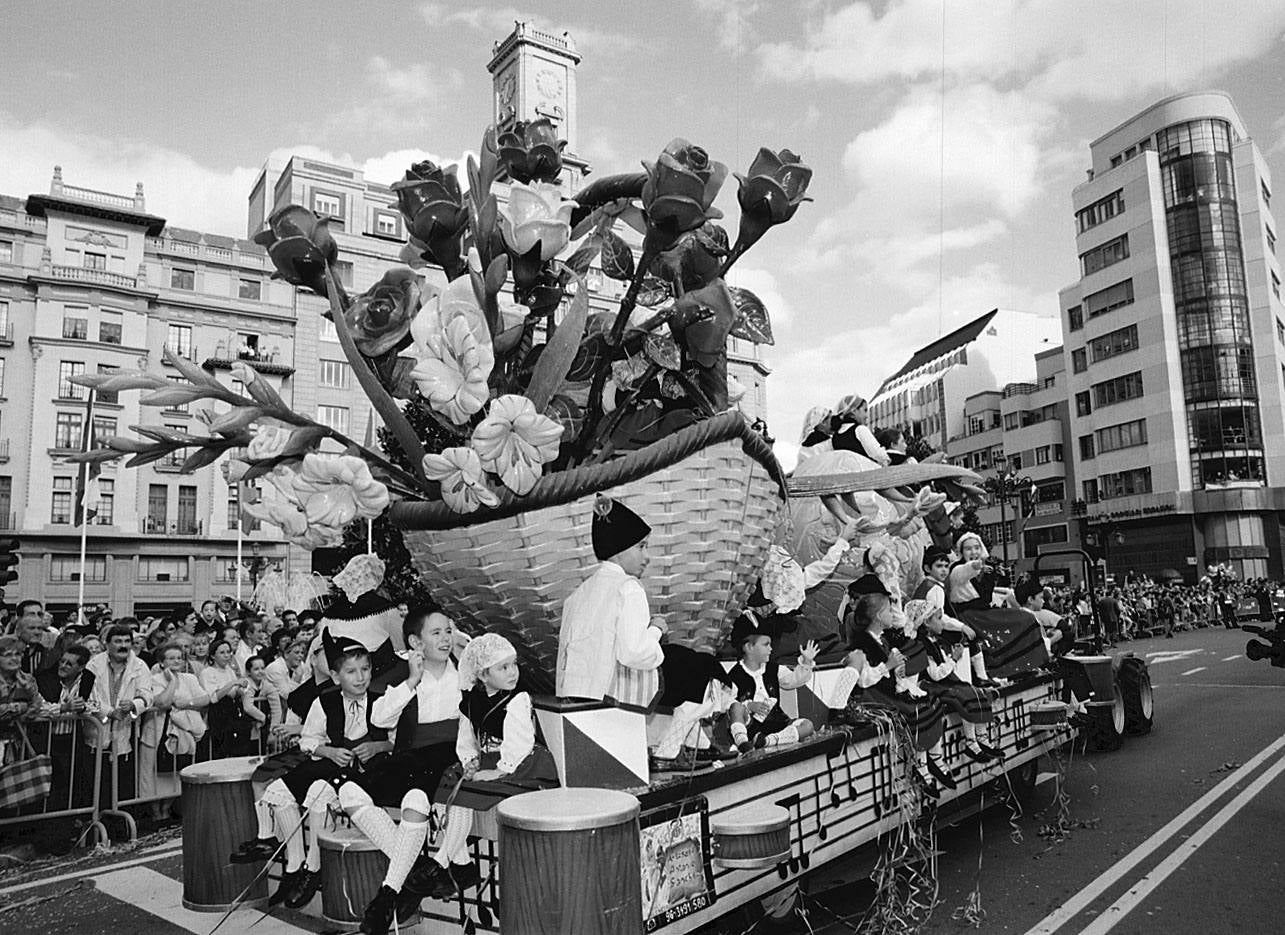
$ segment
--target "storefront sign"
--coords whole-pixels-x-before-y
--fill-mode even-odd
[[[1087,517],[1090,523],[1098,521],[1134,518],[1159,514],[1176,512],[1176,505],[1172,503],[1160,503],[1132,509],[1092,514]]]

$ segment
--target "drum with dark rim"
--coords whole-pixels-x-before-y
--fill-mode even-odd
[[[186,766],[180,773],[182,788],[183,907],[196,911],[214,912],[227,910],[248,887],[240,905],[251,907],[265,907],[268,896],[267,874],[260,874],[264,863],[232,864],[228,859],[241,843],[256,837],[257,830],[251,777],[262,757],[235,757]]]

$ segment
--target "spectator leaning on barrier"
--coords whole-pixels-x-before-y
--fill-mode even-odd
[[[94,673],[85,670],[92,654],[83,645],[68,645],[63,650],[56,669],[45,670],[37,675],[37,683],[44,701],[41,714],[53,719],[48,749],[55,765],[50,797],[51,808],[76,807],[87,803],[91,797],[92,761],[84,747],[76,748],[83,728],[74,716],[82,714],[97,714],[93,697]]]
[[[121,622],[106,629],[106,651],[91,658],[87,668],[94,675],[93,698],[101,717],[100,740],[102,753],[113,758],[104,763],[104,777],[110,777],[110,762],[117,763],[120,798],[132,798],[134,790],[132,746],[132,723],[150,705],[152,694],[149,668],[133,651],[133,628],[124,622],[135,620],[124,617]]]
[[[22,757],[19,722],[37,710],[40,698],[39,690],[33,677],[20,669],[24,644],[15,636],[0,637],[0,766]]]

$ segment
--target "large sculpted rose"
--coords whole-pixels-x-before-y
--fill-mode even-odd
[[[425,305],[412,324],[411,332],[421,358],[410,375],[435,410],[457,424],[465,423],[470,416],[481,410],[489,397],[488,379],[494,365],[492,338],[482,310],[477,303],[469,277],[464,276],[454,280],[444,293]]]
[[[277,271],[274,277],[284,279],[292,284],[306,287],[321,295],[326,295],[326,264],[336,262],[339,249],[328,229],[327,219],[320,218],[311,211],[298,205],[288,205],[274,212],[268,220],[268,229],[261,232],[253,238],[255,242],[265,247]]]
[[[353,301],[345,317],[358,349],[367,357],[378,357],[394,349],[399,350],[409,344],[411,324],[419,311],[426,292],[430,298],[436,291],[425,284],[423,277],[408,269],[393,269],[386,272],[381,279]]]
[[[498,397],[492,402],[487,417],[473,430],[472,447],[477,453],[485,469],[499,475],[504,485],[518,495],[527,495],[541,476],[542,465],[557,458],[563,426],[536,411],[532,402],[524,396],[511,394]]]
[[[411,166],[406,172],[404,178],[391,186],[397,197],[396,204],[405,221],[412,251],[425,260],[436,262],[453,278],[462,266],[461,245],[468,218],[468,210],[465,205],[455,166],[444,169],[426,160]]]
[[[546,262],[556,256],[569,242],[571,230],[570,219],[576,203],[562,199],[560,186],[538,182],[527,185],[515,182],[511,187],[508,204],[500,206],[501,220],[501,234],[508,249],[518,256],[526,256],[539,244],[541,261]]]
[[[677,137],[666,147],[655,163],[644,162],[647,178],[642,191],[642,204],[647,216],[648,235],[660,246],[667,247],[682,233],[699,228],[707,221],[721,218],[723,213],[711,205],[729,171],[724,164],[710,160],[705,150]]]
[[[562,151],[567,144],[565,140],[559,140],[551,121],[545,117],[534,121],[519,121],[509,130],[498,136],[498,159],[504,166],[510,178],[516,182],[529,183],[533,181],[556,183],[562,168]]]
[[[736,174],[739,183],[738,202],[741,208],[739,238],[744,248],[755,242],[772,226],[789,220],[803,201],[807,201],[806,192],[812,176],[812,170],[801,162],[799,157],[786,148],[778,154],[762,147],[746,175]]]

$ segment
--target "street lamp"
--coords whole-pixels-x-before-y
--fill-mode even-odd
[[[986,478],[982,485],[992,500],[999,502],[1001,513],[1000,536],[1002,544],[1003,562],[1008,565],[1007,507],[1010,501],[1015,500],[1019,502],[1022,494],[1034,494],[1035,483],[1032,479],[1018,474],[1014,469],[1010,468],[1005,471]]]

